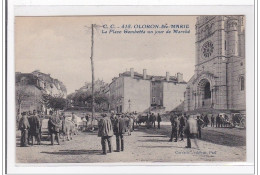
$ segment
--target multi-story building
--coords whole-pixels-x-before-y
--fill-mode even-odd
[[[196,54],[195,73],[193,77],[189,80],[185,94],[185,102],[184,106],[186,111],[191,111],[197,109],[228,110],[232,110],[245,111],[246,107],[245,98],[245,43],[244,16],[201,16],[197,18],[196,29]]]
[[[132,69],[129,71],[127,71],[121,74],[120,73],[118,78],[113,78],[112,81],[109,86],[110,92],[110,109],[118,112],[122,112],[143,111],[150,107],[150,82],[148,79],[144,79],[142,75],[136,72]]]
[[[123,73],[119,74],[119,77],[113,78],[109,86],[110,92],[110,109],[119,112],[134,112],[132,111],[141,112],[146,111],[151,109],[151,107],[163,107],[165,111],[170,111],[176,107],[183,102],[184,98],[184,93],[186,86],[186,82],[183,81],[182,74],[180,73],[176,74],[179,76],[170,76],[168,71],[165,76],[155,76],[147,75],[147,69],[143,69],[143,74],[136,73],[132,67],[130,70]]]

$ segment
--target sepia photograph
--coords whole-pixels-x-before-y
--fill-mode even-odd
[[[175,163],[240,162],[247,162],[246,125],[246,62],[245,45],[246,19],[245,15],[157,16],[89,16],[18,16],[14,18],[14,53],[15,75],[15,111],[16,123],[13,123],[16,137],[15,160],[17,164],[54,163],[137,163],[154,162]]]

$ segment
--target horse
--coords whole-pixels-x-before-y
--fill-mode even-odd
[[[66,136],[68,141],[72,140],[72,135],[75,134],[76,134],[76,130],[75,125],[72,121],[64,119],[62,121],[62,127],[61,132],[63,135],[63,141],[65,141],[65,136]]]

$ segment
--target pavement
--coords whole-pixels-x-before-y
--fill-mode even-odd
[[[143,162],[180,162],[184,163],[189,162],[213,162],[245,161],[246,157],[246,130],[234,128],[215,128],[207,127],[202,129],[202,139],[192,139],[192,148],[190,149],[185,148],[186,144],[186,138],[184,141],[172,142],[168,142],[171,129],[169,122],[163,122],[160,129],[153,128],[147,129],[144,125],[136,128],[132,135],[125,135],[125,151],[109,153],[106,155],[102,155],[101,146],[101,141],[100,137],[97,137],[97,132],[82,132],[78,135],[75,135],[71,141],[61,141],[61,144],[52,146],[49,141],[43,138],[42,145],[36,145],[28,147],[19,147],[20,137],[20,133],[18,130],[17,132],[16,163],[92,163]],[[113,150],[116,150],[116,140],[114,135],[112,139]]]

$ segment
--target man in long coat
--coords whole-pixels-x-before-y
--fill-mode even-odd
[[[112,146],[111,141],[112,143],[113,130],[112,123],[110,119],[106,114],[102,114],[102,118],[99,123],[99,129],[98,136],[101,137],[101,142],[103,154],[107,154],[107,146],[106,146],[108,142],[109,152],[110,153],[112,153],[113,149],[112,151]]]
[[[189,116],[187,116],[187,120],[185,124],[184,133],[186,134],[187,138],[187,144],[186,148],[191,148],[191,140],[189,139],[194,138],[194,141],[197,147],[198,147],[195,136],[195,134],[196,136],[198,131],[197,120]]]
[[[21,130],[21,147],[27,147],[28,145],[28,131],[30,127],[30,125],[28,119],[26,115],[26,112],[23,112],[22,115],[21,120],[20,118],[18,129]]]
[[[151,124],[155,129],[155,125],[156,117],[154,113],[152,113],[151,116]]]
[[[180,139],[181,142],[183,139],[184,128],[185,124],[185,120],[184,115],[180,115],[179,118],[179,132],[178,133],[181,138]]]
[[[211,114],[211,127],[214,127],[215,123],[215,118],[213,114]]]
[[[157,119],[158,125],[158,129],[160,129],[160,123],[162,120],[160,114],[158,113]]]
[[[174,143],[175,142],[177,142],[178,136],[179,127],[180,123],[177,116],[175,115],[170,117],[172,118],[170,119],[171,121],[172,128],[171,137],[169,141],[170,142],[174,141],[173,140],[173,137],[175,137]]]
[[[31,138],[32,142],[32,146],[34,143],[34,137],[35,139],[36,140],[38,145],[40,145],[41,142],[40,137],[41,127],[41,123],[40,119],[37,114],[36,111],[37,110],[34,110],[32,115],[28,118],[30,126],[29,133],[29,141]]]

